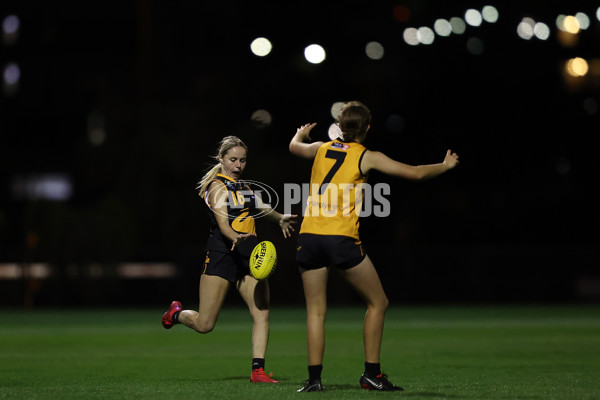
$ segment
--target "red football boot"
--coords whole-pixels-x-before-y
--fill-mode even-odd
[[[173,321],[173,315],[177,312],[182,310],[182,306],[181,302],[177,301],[173,301],[170,306],[168,310],[163,314],[162,319],[162,324],[165,329],[169,329],[174,325],[177,323]]]
[[[251,382],[260,383],[258,382],[265,383],[279,383],[279,381],[272,379],[273,373],[271,373],[268,375],[265,373],[263,368],[262,367],[257,369],[252,370],[252,372],[250,380]]]

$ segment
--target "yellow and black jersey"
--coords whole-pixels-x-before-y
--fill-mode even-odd
[[[360,162],[367,149],[361,144],[353,142],[347,143],[337,140],[321,144],[314,159],[311,174],[309,195],[303,217],[300,233],[309,233],[323,235],[337,235],[348,236],[359,240],[359,216],[362,205],[362,195],[361,184],[365,183],[367,178],[360,170]]]
[[[249,233],[255,236],[244,240],[237,249],[243,255],[249,255],[254,247],[257,243],[256,237],[255,221],[254,217],[257,213],[257,205],[254,193],[248,185],[242,182],[237,181],[223,174],[217,174],[215,180],[225,187],[227,191],[226,205],[229,224],[234,231],[241,233]],[[209,203],[208,190],[204,197],[209,209],[209,236],[207,244],[207,250],[228,252],[232,246],[232,242],[221,234],[213,209],[213,205]]]

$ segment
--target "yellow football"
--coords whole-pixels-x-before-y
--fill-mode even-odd
[[[277,265],[277,254],[276,249],[273,243],[269,241],[263,241],[256,245],[251,254],[249,264],[251,276],[258,280],[264,280],[271,276]]]

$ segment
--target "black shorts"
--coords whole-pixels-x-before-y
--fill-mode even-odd
[[[204,265],[203,274],[218,276],[223,278],[234,284],[245,276],[250,274],[249,267],[249,256],[240,255],[237,251],[227,253],[213,250],[207,250],[206,257]]]
[[[296,260],[301,268],[306,269],[316,269],[327,266],[342,269],[348,269],[358,265],[367,256],[360,241],[351,237],[338,235],[322,235],[303,233],[299,235],[297,243]]]

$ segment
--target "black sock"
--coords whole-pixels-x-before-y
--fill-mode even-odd
[[[320,365],[309,365],[308,368],[309,376],[309,380],[320,380],[321,378],[321,373],[323,368],[322,364]]]
[[[368,376],[372,378],[374,378],[381,374],[380,363],[371,363],[365,362],[365,371]]]
[[[181,311],[177,311],[177,312],[173,314],[172,320],[174,324],[179,323],[178,318],[179,315]]]
[[[265,359],[261,358],[253,358],[252,361],[252,368],[253,370],[257,369],[262,368],[264,369],[265,363]]]

